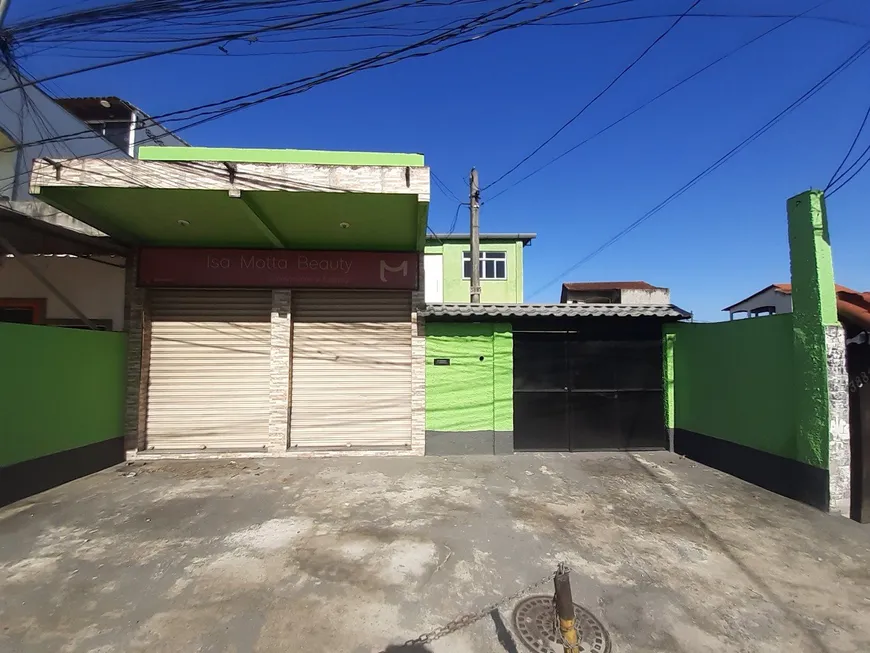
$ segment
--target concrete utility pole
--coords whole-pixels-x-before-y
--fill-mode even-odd
[[[4,24],[5,20],[9,7],[11,0],[0,0],[0,29]]]
[[[470,253],[471,263],[470,286],[470,302],[474,304],[480,303],[481,286],[480,285],[480,263],[479,240],[479,201],[480,197],[479,186],[478,173],[476,169],[472,168],[470,175],[470,194],[469,198],[470,214],[470,232],[471,246]]]

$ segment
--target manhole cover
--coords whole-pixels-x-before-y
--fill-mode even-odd
[[[528,648],[537,653],[561,653],[563,649],[554,631],[554,611],[552,596],[541,595],[528,597],[520,602],[514,610],[513,619],[515,629],[520,639]],[[611,647],[609,636],[601,623],[588,610],[574,603],[575,623],[580,641],[580,650],[584,653],[610,653]]]

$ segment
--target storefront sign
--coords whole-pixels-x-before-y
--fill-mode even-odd
[[[267,288],[271,287],[300,288],[406,289],[417,289],[418,253],[261,250],[170,248],[142,248],[139,257],[139,285],[171,287],[230,287]]]

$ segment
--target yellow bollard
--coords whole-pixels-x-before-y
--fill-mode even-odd
[[[562,642],[565,653],[580,653],[579,639],[575,625],[574,605],[571,591],[569,571],[564,564],[560,563],[558,571],[554,578],[555,593],[554,597],[555,607]]]

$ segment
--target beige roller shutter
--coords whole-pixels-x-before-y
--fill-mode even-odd
[[[262,450],[268,441],[271,291],[203,290],[156,290],[150,292],[151,318],[151,348],[146,435],[148,450]]]
[[[411,414],[411,315],[410,292],[338,291],[295,291],[292,297],[293,342],[290,441],[292,447],[348,448],[397,448],[410,446]]]

